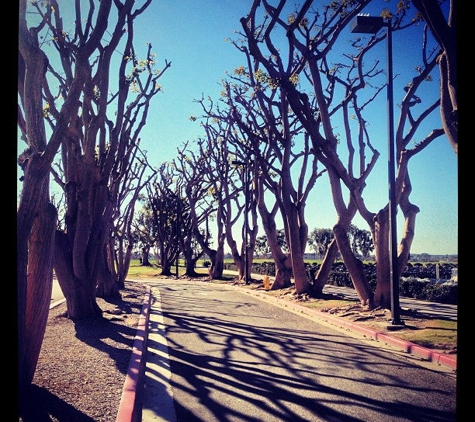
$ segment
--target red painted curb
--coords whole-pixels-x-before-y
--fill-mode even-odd
[[[374,340],[378,340],[378,335],[379,333],[374,330],[357,324],[358,323],[353,323],[351,326],[352,331],[357,332],[364,335],[364,336]]]
[[[451,369],[456,371],[457,367],[457,360],[454,356],[442,353],[434,352],[431,350],[405,340],[399,339],[378,331],[360,325],[356,322],[352,322],[339,317],[335,316],[297,304],[288,302],[290,303],[285,303],[285,307],[291,307],[295,310],[321,318],[325,321],[338,326],[361,334],[374,340],[383,342],[399,349],[404,352],[428,361]],[[247,292],[260,297],[266,300],[272,300],[277,303],[282,304],[287,301],[284,299],[276,298],[268,296],[260,292]],[[245,288],[240,290],[246,292]]]
[[[146,363],[146,358],[148,334],[148,326],[150,314],[151,291],[150,286],[146,295],[137,327],[137,332],[135,338],[127,374],[124,384],[117,415],[116,422],[140,422],[142,417],[141,400],[141,396],[144,384],[144,379]]]
[[[434,352],[426,348],[416,345],[412,344],[411,347],[410,353],[418,357],[428,361],[432,361],[433,359]]]
[[[440,365],[448,367],[454,370],[458,369],[457,368],[457,360],[455,357],[448,355],[440,353],[434,353],[434,355],[432,361]]]
[[[400,339],[393,337],[390,336],[384,333],[377,333],[377,339],[389,345],[391,345],[399,349],[404,352],[409,353],[410,353],[411,349],[411,343],[405,340]]]

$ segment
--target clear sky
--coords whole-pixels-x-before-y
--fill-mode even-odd
[[[203,0],[161,0],[152,4],[146,16],[141,17],[136,30],[136,41],[151,42],[157,55],[158,67],[166,59],[173,64],[161,79],[164,92],[155,98],[147,126],[142,133],[143,144],[152,163],[172,160],[176,155],[176,148],[186,141],[192,140],[204,135],[198,123],[189,121],[189,116],[201,114],[200,106],[193,101],[209,95],[217,102],[220,89],[219,82],[225,73],[244,63],[243,56],[226,39],[231,38],[236,39],[235,30],[240,30],[239,19],[247,14],[251,0],[221,0],[217,1]],[[416,218],[416,231],[411,253],[458,254],[458,164],[457,159],[445,136],[435,141],[418,156],[411,159],[410,172],[413,188],[411,199],[421,209]],[[330,194],[322,181],[316,185],[315,195],[307,204],[307,215],[309,228],[330,228],[336,222]],[[377,211],[387,203],[387,147],[380,146],[381,153],[375,173],[370,179],[371,183],[366,189],[366,201],[372,211]],[[400,73],[408,52],[419,47],[395,33],[393,39],[394,74]],[[381,108],[381,138],[387,139],[386,106],[383,94]],[[357,218],[353,221],[361,228],[368,229],[364,221]],[[402,229],[404,222],[398,217],[398,231]],[[395,83],[395,103],[400,98]],[[385,52],[383,48],[381,61],[385,64]],[[433,84],[430,89],[437,90],[439,85]],[[397,108],[395,104],[395,120],[397,123]],[[440,123],[436,122],[434,127],[439,127]]]
[[[145,43],[150,42],[157,57],[157,68],[162,68],[165,60],[171,61],[171,66],[160,80],[164,91],[153,98],[147,124],[141,135],[143,148],[148,151],[149,161],[155,166],[175,158],[177,149],[184,143],[205,135],[199,123],[190,121],[189,116],[201,116],[201,108],[195,101],[204,96],[218,100],[221,88],[219,82],[226,72],[245,64],[243,55],[233,47],[227,38],[238,39],[235,30],[240,30],[240,18],[246,16],[252,0],[161,0],[152,2],[148,10],[137,19],[135,29],[136,50],[145,52]],[[421,209],[416,218],[416,231],[411,253],[458,254],[458,166],[457,157],[449,145],[447,139],[443,137],[438,139],[410,162],[410,173],[413,186],[411,201]],[[381,95],[379,108],[381,116],[371,121],[372,128],[383,143],[377,145],[381,155],[365,190],[365,199],[371,211],[376,212],[387,203],[388,194],[387,173],[387,116],[385,95]],[[314,194],[307,203],[307,221],[310,230],[317,228],[331,228],[335,223],[336,216],[326,181],[318,180]],[[394,52],[394,74],[402,72],[408,54],[421,47],[395,33],[393,38]],[[395,102],[401,101],[401,88],[395,81]],[[368,229],[365,222],[358,217],[353,222],[362,229]],[[381,48],[382,67],[386,62],[385,43]],[[402,230],[403,220],[398,217],[398,230]],[[434,83],[430,88],[437,94],[438,84]],[[441,127],[436,114],[434,127]],[[399,118],[395,104],[395,122]],[[408,79],[400,78],[401,83],[406,83]]]

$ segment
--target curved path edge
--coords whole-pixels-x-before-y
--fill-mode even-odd
[[[456,372],[457,366],[457,360],[454,356],[434,351],[418,345],[360,325],[354,322],[300,305],[255,291],[227,285],[243,293],[249,294],[258,298],[289,310],[330,324],[341,329],[361,335],[367,339],[383,343],[418,359],[444,367]],[[142,422],[143,391],[145,384],[147,357],[152,294],[151,287],[147,286],[147,290],[137,328],[137,332],[119,406],[116,422]]]
[[[303,306],[291,302],[287,300],[265,295],[259,292],[240,288],[236,288],[240,291],[253,295],[263,300],[274,303],[279,306],[290,309],[302,314],[315,317],[338,327],[360,334],[369,339],[381,342],[422,360],[436,364],[447,368],[456,371],[457,367],[457,358],[452,355],[434,351],[424,347],[405,340],[400,339],[379,331],[363,326],[351,321]]]
[[[151,294],[151,288],[147,286],[147,292],[144,298],[141,314],[138,321],[137,330],[126,376],[116,419],[116,422],[140,422],[142,418],[142,397],[144,385],[147,352],[148,338],[148,328],[150,316]]]

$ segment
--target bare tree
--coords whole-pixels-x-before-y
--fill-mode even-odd
[[[27,2],[21,0],[19,12],[19,49],[18,86],[19,101],[18,108],[18,124],[22,139],[27,145],[27,149],[19,156],[19,163],[24,173],[22,177],[23,185],[17,212],[17,250],[18,332],[19,336],[18,351],[20,397],[24,397],[22,390],[30,384],[34,374],[45,330],[51,293],[54,243],[47,239],[53,240],[56,223],[56,208],[49,203],[49,174],[51,165],[63,139],[64,134],[70,121],[78,112],[78,102],[81,92],[81,85],[84,81],[84,75],[77,75],[77,83],[70,88],[57,122],[56,129],[48,139],[44,116],[45,112],[43,98],[49,61],[47,55],[42,49],[41,33],[48,30],[48,23],[52,18],[55,3],[44,11],[38,10],[39,19],[32,24],[27,21]],[[93,36],[101,38],[105,28],[99,27],[93,31]],[[102,14],[107,13],[111,2],[103,2],[101,9]],[[36,238],[41,231],[44,243],[41,247],[32,247],[39,244]],[[84,49],[82,56],[84,61],[93,52],[89,49]],[[59,14],[55,13],[55,18],[59,20]]]
[[[176,223],[178,236],[179,247],[185,263],[185,276],[190,277],[196,277],[200,275],[196,272],[196,266],[199,259],[203,256],[204,252],[196,239],[193,229],[193,223],[190,210],[190,205],[186,197],[182,193],[182,183],[178,178],[175,183],[175,195],[177,203],[177,219]],[[205,221],[204,216],[202,216],[202,221],[199,225]],[[204,234],[202,229],[200,228],[202,234]]]
[[[18,127],[28,147],[18,160],[24,172],[22,191],[17,213],[18,251],[18,298],[20,385],[28,385],[32,380],[45,328],[52,283],[53,256],[56,273],[67,302],[70,317],[78,318],[102,314],[95,300],[98,270],[96,257],[103,253],[110,230],[110,224],[120,179],[127,176],[126,170],[138,142],[138,135],[146,120],[149,100],[161,90],[156,81],[162,73],[153,71],[154,61],[150,45],[144,61],[139,61],[133,46],[133,21],[149,6],[150,0],[134,10],[134,0],[121,2],[101,1],[97,10],[94,3],[74,2],[75,28],[65,28],[60,6],[56,0],[28,3],[22,0],[20,6]],[[60,184],[66,195],[65,230],[54,234],[54,248],[47,235],[56,224],[54,207],[49,205],[49,181],[51,165],[61,147],[63,176]],[[45,243],[41,248],[30,247],[35,235],[41,232]],[[107,109],[111,104],[115,108],[114,120],[107,118]],[[117,69],[117,85],[111,84],[112,67]],[[127,101],[130,89],[136,90],[133,101]],[[121,47],[123,51],[116,60],[114,55]]]
[[[222,219],[227,244],[230,248],[234,263],[238,269],[238,277],[242,279],[251,274],[252,263],[254,258],[254,248],[258,232],[258,218],[255,191],[256,177],[255,166],[246,150],[242,148],[239,129],[233,123],[232,111],[227,107],[221,109],[210,100],[207,105],[202,98],[200,103],[204,112],[202,126],[205,131],[206,137],[198,144],[200,156],[206,156],[208,166],[207,177],[219,207],[223,211],[219,213]],[[242,222],[240,233],[242,241],[240,250],[232,229],[236,226],[240,218]]]
[[[144,187],[148,185],[158,170],[151,168],[144,153],[138,150],[143,155],[137,160],[132,160],[131,168],[128,172],[128,177],[122,180],[121,187],[118,193],[116,209],[112,218],[112,233],[106,248],[111,266],[110,270],[112,275],[103,281],[108,283],[108,288],[112,289],[111,284],[116,285],[121,289],[124,287],[125,279],[129,270],[133,249],[137,242],[137,239],[133,229],[133,221],[135,213],[136,204]],[[101,296],[101,280],[98,280],[97,296]],[[112,292],[108,292],[103,295],[108,296]],[[151,170],[149,174],[145,175],[147,170]]]
[[[236,47],[245,54],[248,67],[237,68],[225,83],[223,99],[231,111],[232,123],[244,141],[238,144],[246,156],[252,156],[256,163],[255,178],[258,208],[276,265],[276,278],[271,288],[276,289],[290,285],[290,277],[294,277],[297,294],[310,292],[310,284],[305,267],[304,256],[307,243],[308,229],[305,218],[305,208],[307,199],[319,176],[316,156],[309,153],[310,149],[310,139],[302,130],[302,126],[290,108],[286,96],[261,70],[258,61],[253,61],[247,48],[243,45],[235,43]],[[289,254],[284,254],[278,243],[275,219],[278,210],[283,221]],[[275,201],[274,210],[270,212],[265,201],[266,191]]]
[[[141,266],[151,266],[150,259],[150,251],[155,242],[153,226],[153,220],[151,216],[151,209],[147,206],[148,200],[146,195],[141,195],[138,199],[142,206],[135,214],[132,226],[132,233],[135,243],[140,249],[140,258]]]
[[[182,182],[183,191],[189,204],[189,208],[194,237],[210,260],[209,274],[211,279],[219,279],[223,277],[224,263],[224,249],[225,235],[223,221],[220,215],[223,211],[221,207],[216,203],[209,177],[206,176],[209,169],[206,154],[202,154],[200,149],[194,150],[187,141],[182,147],[178,149],[178,156],[173,162],[174,167],[178,176]],[[211,220],[213,220],[217,228],[217,245],[213,249],[212,240],[212,236],[210,228]]]
[[[448,0],[441,2],[434,0],[412,0],[412,2],[417,9],[421,16],[440,46],[440,51],[437,60],[440,76],[440,82],[441,100],[440,113],[445,134],[456,154],[458,155],[458,86],[457,77],[458,73],[457,46],[457,0],[450,0],[448,13],[445,17],[442,8],[446,5]]]
[[[100,294],[118,293],[103,286],[114,286],[113,274],[110,269],[111,257],[106,248],[111,232],[111,226],[122,182],[128,176],[139,145],[139,134],[146,121],[150,101],[160,90],[157,80],[164,71],[155,70],[155,63],[150,44],[142,61],[136,54],[133,43],[134,31],[134,21],[146,8],[150,2],[136,9],[134,1],[128,0],[122,5],[117,4],[117,18],[112,14],[110,8],[101,15],[102,5],[96,15],[93,4],[86,20],[82,19],[81,3],[77,3],[74,36],[68,36],[61,26],[49,21],[50,29],[58,34],[51,49],[61,57],[62,73],[51,68],[51,78],[59,84],[62,97],[66,96],[77,75],[84,75],[79,102],[80,109],[63,134],[64,140],[61,146],[62,174],[58,174],[56,180],[63,189],[66,197],[66,210],[65,225],[56,235],[55,271],[66,299],[69,316],[73,318],[89,317],[102,314],[95,300],[97,286],[101,284]],[[62,102],[45,87],[45,96],[48,102],[47,121],[54,130],[57,124]],[[89,38],[91,27],[110,31],[110,37]],[[81,51],[91,51],[91,59],[84,60]],[[108,109],[113,109],[113,116],[109,117]],[[122,53],[115,55],[122,48]],[[116,72],[116,79],[111,76]]]
[[[152,183],[147,186],[147,207],[150,212],[148,214],[151,219],[152,235],[155,242],[155,246],[159,252],[159,261],[161,268],[161,274],[168,276],[172,274],[171,269],[173,264],[178,258],[180,249],[179,244],[179,234],[177,230],[178,202],[177,193],[173,191],[172,176],[165,162],[160,168]]]
[[[343,30],[368,2],[332,2],[330,6],[315,10],[311,9],[315,2],[307,1],[298,9],[292,11],[285,7],[287,2],[281,1],[274,7],[267,1],[256,0],[249,15],[241,20],[249,50],[254,60],[262,66],[265,76],[284,92],[291,108],[312,140],[312,151],[324,165],[328,173],[334,204],[339,218],[333,229],[335,239],[362,303],[372,306],[390,307],[389,244],[388,205],[375,214],[367,210],[363,197],[367,179],[374,166],[379,154],[371,142],[364,113],[367,106],[383,89],[385,85],[369,84],[381,72],[375,63],[369,70],[363,67],[363,57],[369,49],[384,39],[384,34],[372,37],[368,45],[354,44],[360,48],[358,55],[350,55],[347,63],[336,62],[331,54]],[[402,111],[396,132],[398,170],[396,184],[397,200],[402,209],[403,197],[407,207],[403,209],[406,219],[405,229],[398,257],[399,275],[407,262],[407,251],[412,241],[415,218],[418,208],[409,203],[410,185],[407,164],[409,157],[420,151],[441,134],[439,130],[433,131],[408,154],[406,148],[420,125],[437,107],[438,101],[423,108],[412,108],[422,103],[416,94],[418,86],[427,78],[433,68],[434,62],[430,54],[423,54],[424,63],[408,88],[402,102]],[[374,293],[365,276],[363,263],[353,254],[347,232],[357,210],[366,219],[373,236],[378,266],[378,285]],[[395,29],[403,29],[404,12],[393,15],[386,10],[385,15]],[[312,288],[321,291],[326,280],[318,275]],[[343,123],[343,139],[334,129],[337,118]],[[338,151],[345,146],[346,166]],[[361,90],[373,86],[374,92],[366,95]],[[333,243],[326,252],[336,253]],[[348,203],[344,199],[345,191],[349,194]],[[355,128],[359,136],[352,136]],[[259,14],[261,3],[264,10]]]

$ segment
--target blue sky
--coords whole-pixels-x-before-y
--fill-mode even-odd
[[[137,19],[135,29],[136,48],[138,53],[146,51],[146,43],[151,43],[157,56],[157,67],[162,68],[166,59],[171,62],[171,66],[159,81],[164,91],[153,98],[147,123],[141,134],[143,148],[148,151],[149,161],[157,168],[162,162],[173,160],[180,145],[204,135],[198,121],[192,122],[188,117],[201,115],[201,107],[194,101],[209,96],[217,102],[221,88],[219,84],[226,72],[245,64],[243,55],[235,49],[227,39],[239,38],[233,31],[241,29],[239,19],[248,13],[252,0],[161,0],[152,2],[148,10]],[[458,161],[445,136],[435,141],[418,156],[410,160],[410,172],[413,188],[411,199],[421,210],[416,219],[416,231],[411,253],[458,254]],[[375,109],[381,116],[371,120],[372,140],[382,154],[365,190],[365,200],[371,211],[376,212],[386,204],[388,195],[387,170],[387,127],[386,98],[383,93]],[[336,217],[326,179],[320,178],[307,204],[307,221],[310,230],[317,228],[331,228],[335,223]],[[412,46],[412,40],[395,33],[393,38],[394,54],[394,74],[402,73],[409,65],[408,59],[413,52],[418,51],[419,45]],[[397,77],[395,83],[395,102],[400,101],[402,88],[408,79]],[[382,67],[386,62],[386,50],[384,42],[380,47]],[[368,229],[364,221],[358,217],[353,221],[359,228]],[[438,95],[438,83],[426,86],[434,95]],[[402,230],[403,220],[398,217],[398,230]],[[433,127],[440,127],[437,114]],[[395,122],[399,118],[395,104]]]
[[[226,0],[215,1],[195,0],[162,0],[151,4],[146,17],[142,15],[136,26],[136,42],[151,42],[157,56],[158,68],[167,60],[172,62],[171,67],[161,79],[164,92],[155,98],[146,127],[142,133],[142,145],[148,152],[148,156],[152,163],[156,164],[173,159],[176,155],[176,149],[186,141],[190,141],[204,135],[198,122],[191,122],[188,116],[201,114],[201,108],[193,101],[210,95],[217,102],[220,90],[219,82],[225,73],[244,63],[243,56],[225,39],[238,37],[233,31],[240,30],[239,19],[247,14],[251,0],[236,1]],[[421,210],[416,219],[416,233],[411,253],[458,254],[458,160],[444,136],[435,141],[417,157],[412,158],[410,171],[413,188],[412,200]],[[381,118],[372,123],[373,129],[386,144],[377,146],[381,153],[376,170],[366,190],[366,200],[372,211],[377,211],[387,203],[387,132],[385,94],[381,98]],[[307,215],[309,228],[330,228],[336,221],[328,188],[323,181],[317,184],[315,196],[307,202]],[[412,49],[411,40],[394,33],[393,38],[394,75],[402,72],[409,53],[417,49],[418,45]],[[367,230],[365,222],[357,217],[354,224]],[[383,67],[386,59],[385,43],[381,49]],[[437,93],[438,84],[434,83],[427,88]],[[398,82],[395,82],[395,103],[398,101]],[[404,222],[398,217],[398,231],[402,229]],[[397,106],[395,106],[395,120],[397,123]],[[400,77],[400,83],[408,81]],[[436,122],[434,128],[441,125]]]

